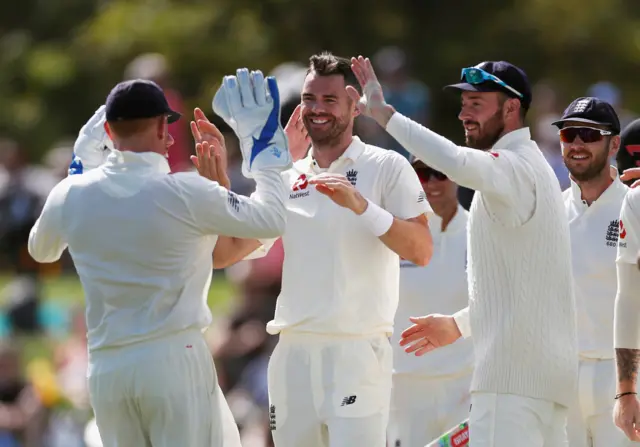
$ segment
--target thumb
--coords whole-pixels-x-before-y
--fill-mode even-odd
[[[192,155],[191,154],[190,159],[196,168],[199,169],[199,165],[197,156]]]
[[[419,317],[410,317],[409,319],[412,323],[417,324],[425,325],[432,317],[429,315],[425,316]]]
[[[347,85],[346,88],[347,93],[351,99],[357,103],[361,100],[361,96],[355,88],[356,87],[350,86],[352,85]]]

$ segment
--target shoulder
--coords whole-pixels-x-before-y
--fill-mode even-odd
[[[386,149],[373,145],[365,144],[364,148],[359,160],[363,163],[374,163],[381,171],[399,171],[406,168],[412,167],[407,159],[394,150]]]
[[[635,188],[630,188],[625,197],[623,202],[626,202],[630,209],[635,210],[633,211],[640,214],[640,191],[640,187]]]

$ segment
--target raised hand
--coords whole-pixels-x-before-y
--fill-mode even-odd
[[[194,121],[190,122],[191,131],[196,144],[208,143],[209,150],[211,150],[216,164],[217,179],[215,180],[222,186],[228,189],[230,188],[230,180],[227,173],[228,162],[227,153],[224,137],[217,127],[212,123],[209,120],[201,109],[195,107],[194,112]],[[198,170],[201,175],[203,175],[199,167],[201,157],[196,146],[196,156],[192,155],[190,158]]]
[[[298,105],[295,109],[284,129],[284,131],[288,139],[289,144],[289,148],[293,162],[302,159],[306,154],[311,143],[311,140],[305,127],[301,117],[301,105]]]
[[[217,182],[222,186],[228,189],[228,178],[226,173],[222,167],[222,163],[221,156],[215,152],[212,146],[206,140],[201,143],[196,143],[196,155],[191,158],[200,175],[210,180]]]
[[[344,175],[323,173],[310,179],[307,183],[316,185],[316,190],[325,195],[338,205],[351,210],[358,215],[362,214],[366,209],[368,204],[366,200],[348,180]]]
[[[354,74],[358,81],[363,92],[362,97],[353,86],[346,86],[348,95],[357,103],[358,110],[363,114],[375,118],[387,105],[385,101],[381,84],[378,80],[372,65],[369,59],[359,55],[358,58],[351,58],[351,67]]]

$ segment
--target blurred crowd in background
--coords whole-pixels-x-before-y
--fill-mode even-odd
[[[68,253],[57,264],[37,265],[25,250],[28,235],[52,186],[66,176],[77,132],[104,100],[110,88],[124,78],[152,78],[164,88],[172,108],[186,116],[169,128],[175,140],[169,159],[172,171],[192,170],[189,156],[195,148],[188,126],[193,107],[200,106],[226,135],[232,190],[245,196],[253,192],[254,182],[241,176],[240,155],[234,135],[212,114],[210,102],[222,76],[243,65],[276,76],[281,91],[284,125],[298,102],[309,56],[326,49],[345,57],[361,54],[371,57],[389,100],[400,112],[461,144],[464,132],[456,119],[460,100],[442,92],[441,86],[457,81],[461,68],[487,60],[507,60],[525,69],[535,87],[528,122],[535,138],[565,189],[570,183],[563,163],[556,129],[550,125],[575,96],[588,95],[602,98],[615,106],[624,126],[640,113],[640,93],[635,75],[640,54],[640,3],[636,0],[492,0],[476,2],[416,2],[412,0],[368,0],[325,0],[321,2],[286,0],[27,0],[5,3],[0,18],[0,292],[0,447],[100,447],[88,398],[86,379],[87,356],[82,299],[68,299],[60,287],[54,297],[44,286],[52,281],[78,281]],[[270,446],[266,373],[268,358],[277,339],[266,334],[265,325],[272,318],[280,284],[283,248],[277,243],[266,258],[242,262],[223,271],[214,270],[214,281],[232,284],[228,312],[214,312],[214,322],[207,334],[221,384],[242,432],[244,447]],[[406,151],[372,121],[358,117],[355,130],[364,141],[407,155]],[[458,195],[463,206],[469,206],[473,192],[460,187]]]

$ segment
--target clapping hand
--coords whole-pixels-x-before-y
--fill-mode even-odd
[[[289,149],[293,162],[304,158],[311,143],[311,141],[302,119],[301,114],[301,105],[298,105],[292,114],[284,130],[289,142]]]
[[[225,188],[229,189],[231,185],[227,172],[227,154],[224,137],[217,127],[212,123],[208,119],[201,109],[197,108],[194,111],[194,120],[190,124],[192,134],[196,143],[196,155],[190,157],[200,175],[218,183]]]

